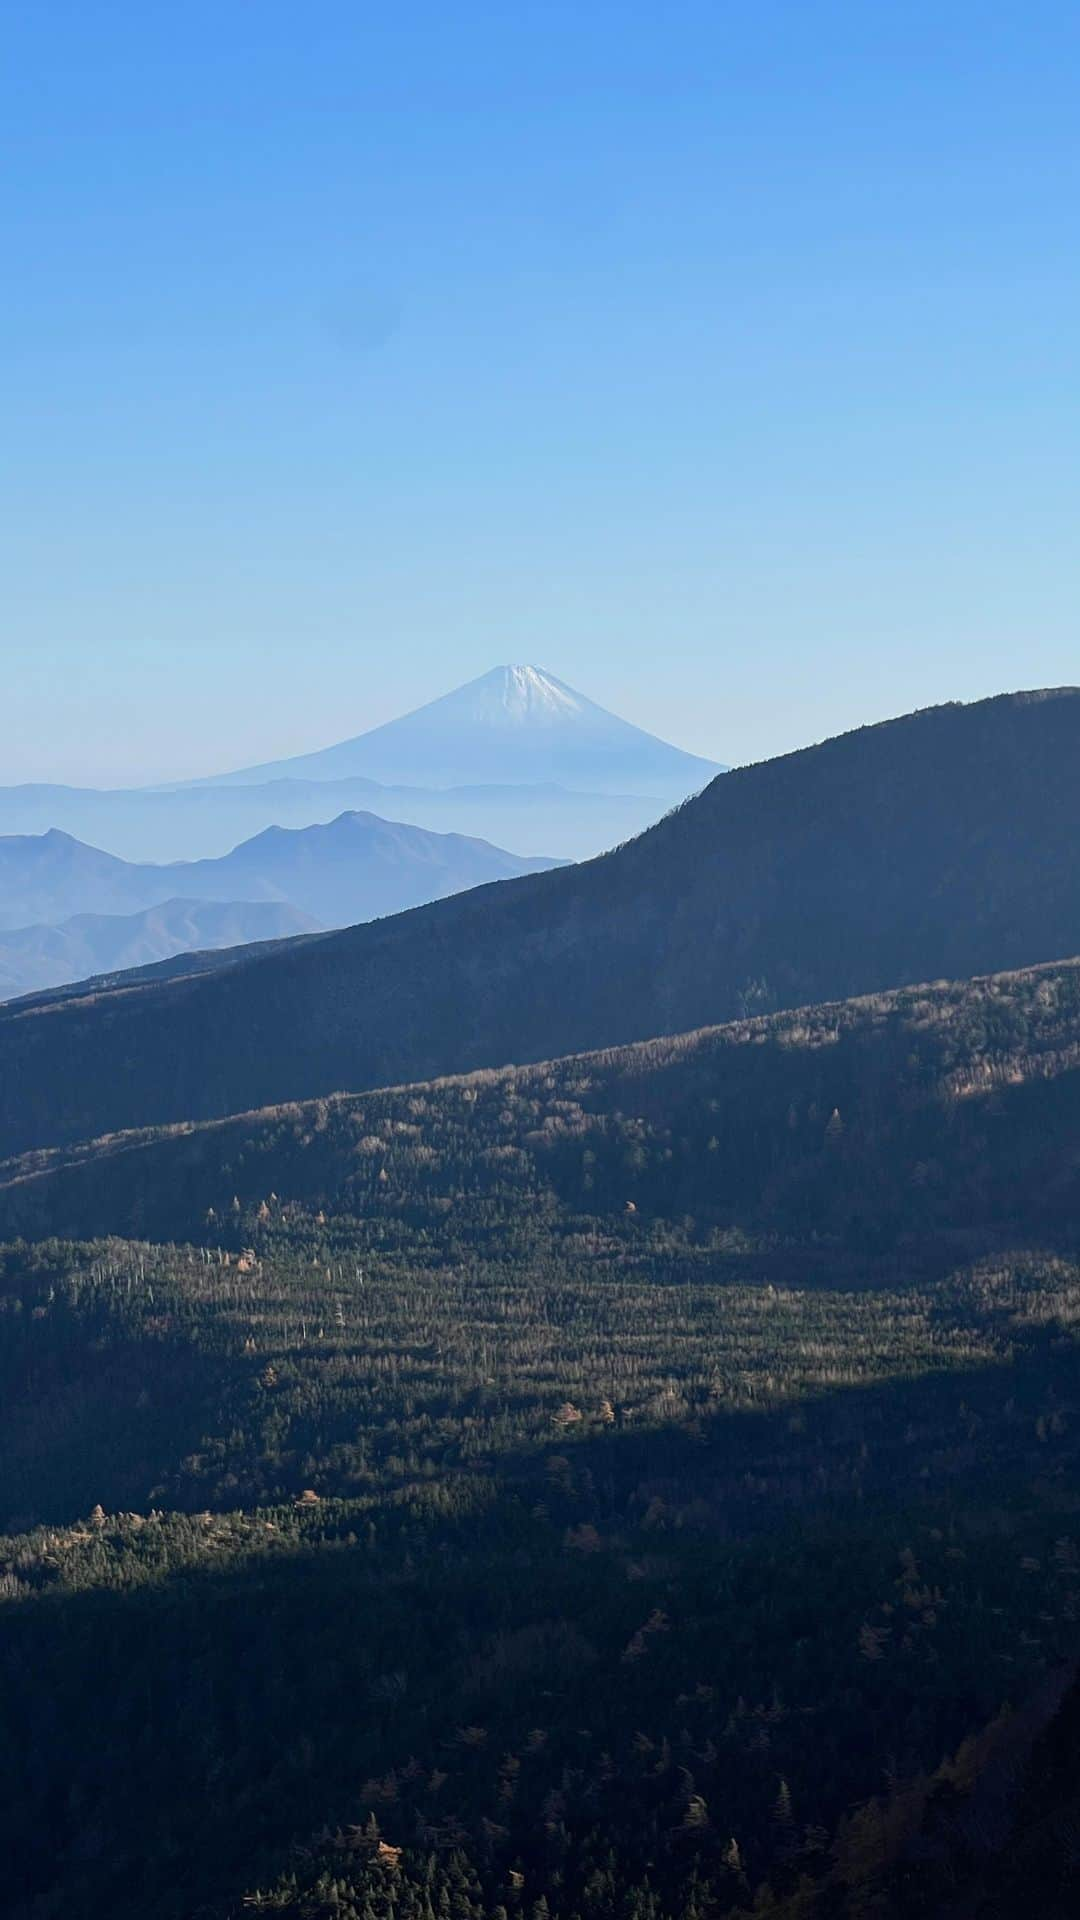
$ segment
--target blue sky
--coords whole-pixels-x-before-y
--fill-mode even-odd
[[[1060,4],[709,4],[379,5],[269,0],[55,0],[4,11],[0,33],[0,349],[4,374],[0,523],[5,593],[0,779],[126,780],[209,771],[340,739],[505,660],[536,661],[636,721],[721,760],[755,759],[870,719],[948,698],[1076,679],[1080,591],[1080,12]]]

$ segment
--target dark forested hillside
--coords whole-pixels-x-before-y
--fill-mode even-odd
[[[236,1237],[236,1223],[262,1207],[275,1219],[292,1203],[355,1217],[376,1243],[421,1232],[444,1243],[520,1233],[523,1218],[540,1217],[574,1237],[584,1216],[639,1247],[658,1223],[693,1244],[727,1232],[769,1233],[777,1247],[808,1242],[875,1253],[931,1234],[954,1246],[958,1236],[1061,1227],[1080,1214],[1080,960],[1054,966],[818,1006],[554,1062],[278,1107],[220,1121],[123,1134],[76,1147],[40,1150],[0,1165],[0,1234],[121,1233],[188,1239]]]
[[[363,1246],[346,1223],[308,1221],[263,1236],[239,1259],[120,1242],[7,1249],[0,1274],[5,1319],[0,1647],[5,1677],[0,1774],[6,1910],[24,1920],[48,1910],[120,1920],[238,1914],[262,1886],[267,1906],[313,1917],[336,1913],[324,1875],[363,1912],[383,1873],[438,1887],[464,1872],[493,1916],[513,1893],[557,1916],[645,1912],[741,1914],[807,1879],[836,1916],[835,1879],[887,1865],[914,1785],[945,1771],[964,1741],[1071,1670],[1080,1602],[1076,1263],[1014,1250],[941,1279],[786,1286],[743,1258],[660,1264],[616,1247],[557,1251],[539,1236],[493,1256]],[[858,1843],[846,1824],[858,1803],[886,1793]]]
[[[773,1914],[779,1920],[1005,1920],[1000,1891],[1026,1869],[1054,1920],[1076,1891],[1068,1772],[1080,1619],[1080,963],[830,1005],[538,1066],[448,1079],[26,1156],[3,1170],[0,1209],[0,1820],[6,1911],[120,1920],[229,1920],[260,1909],[306,1920],[691,1920]]]
[[[1077,1910],[1075,1757],[1080,1699],[1080,960],[828,1001],[804,999],[805,982],[961,965],[1018,941],[1074,948],[1072,695],[921,716],[725,782],[612,859],[168,982],[152,973],[99,993],[43,997],[0,1016],[8,1143],[36,1141],[132,1103],[166,1073],[153,1098],[180,1123],[28,1148],[0,1165],[0,1850],[13,1920],[241,1920],[254,1910],[313,1920],[1008,1920],[1026,1905],[1053,1920]],[[510,1040],[643,1023],[652,1038],[541,1061],[226,1112],[241,1088],[386,1077],[395,1063],[515,1052]],[[739,1017],[672,1036],[659,1031],[713,996]]]
[[[1032,963],[1080,950],[1080,692],[1067,690],[931,710],[720,778],[694,801],[623,849],[580,867],[475,890],[454,900],[196,978],[145,984],[0,1012],[0,1150],[6,1152],[159,1121],[209,1117],[267,1103],[611,1045],[764,1011],[912,982]]]

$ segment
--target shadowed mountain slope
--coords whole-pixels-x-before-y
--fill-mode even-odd
[[[677,1222],[693,1236],[720,1228],[817,1242],[835,1267],[837,1244],[877,1253],[898,1243],[1017,1230],[1072,1232],[1080,1215],[1080,1181],[1075,1144],[1080,1121],[1080,960],[1052,966],[829,1004],[568,1059],[305,1103],[29,1154],[0,1166],[0,1237],[121,1234],[190,1241],[231,1229],[269,1200],[366,1220],[376,1234],[397,1222],[432,1246],[486,1208],[489,1238],[504,1223],[562,1219],[577,1232],[586,1216],[630,1228],[635,1243],[658,1221]]]
[[[11,1740],[0,1754],[0,1825],[14,1914],[349,1916],[691,1920],[694,1915],[822,1920],[976,1913],[948,1898],[986,1868],[1012,1895],[988,1911],[1007,1920],[1073,1865],[1075,1709],[1054,1715],[1075,1666],[1080,1567],[1075,1519],[1080,1437],[1080,962],[952,985],[909,989],[561,1061],[331,1099],[39,1156],[0,1173],[0,1231],[34,1236],[0,1247],[0,1639]],[[55,1233],[100,1226],[152,1237],[63,1243]]]
[[[1080,692],[1067,690],[930,710],[719,778],[700,796],[629,845],[586,865],[527,877],[202,976],[10,1008],[0,1014],[0,1150],[10,1153],[125,1127],[219,1115],[285,1100],[569,1053],[915,981],[1018,967],[1080,950]]]

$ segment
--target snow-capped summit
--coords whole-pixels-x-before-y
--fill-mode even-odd
[[[530,665],[508,665],[498,667],[438,702],[445,712],[449,704],[460,702],[480,724],[540,725],[545,726],[573,723],[591,704],[544,669]]]
[[[388,784],[440,788],[461,786],[554,784],[593,792],[636,794],[675,800],[699,789],[722,768],[710,761],[685,753],[600,707],[546,670],[534,665],[503,665],[402,717],[333,747],[289,760],[239,771],[228,777],[231,782],[253,783],[279,779],[328,780],[362,777]]]

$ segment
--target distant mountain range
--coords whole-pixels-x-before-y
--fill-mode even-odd
[[[719,771],[716,765],[673,748],[610,714],[535,667],[503,667],[403,718],[320,752],[208,780],[144,789],[88,789],[48,783],[0,788],[0,835],[40,834],[54,827],[132,862],[217,858],[271,825],[296,828],[329,822],[345,811],[367,811],[396,822],[487,840],[527,857],[587,858],[637,834]]]
[[[300,830],[270,828],[220,859],[165,865],[127,863],[58,831],[0,840],[0,994],[22,992],[175,955],[186,947],[219,947],[391,914],[488,881],[544,870],[551,862],[511,855],[482,841],[430,832],[353,811],[329,823]]]
[[[554,862],[518,857],[486,843],[452,834],[441,835],[383,820],[374,814],[351,812],[327,824],[294,831],[272,827],[218,859],[166,864],[128,863],[55,829],[42,835],[0,839],[0,930],[66,921],[76,913],[114,914],[142,911],[171,899],[238,902],[269,901],[288,904],[327,927],[400,911],[488,881],[546,869]]]
[[[384,783],[443,787],[558,783],[593,793],[646,795],[671,800],[684,798],[722,770],[716,763],[684,752],[608,712],[543,669],[529,665],[504,665],[404,716],[325,750],[240,770],[208,784],[260,784],[284,778],[311,781],[368,778]]]
[[[126,1127],[221,1115],[288,1100],[584,1051],[762,1012],[927,980],[1000,970],[1080,953],[1080,690],[1070,689],[932,709],[725,776],[637,840],[595,861],[483,888],[408,914],[179,979],[144,982],[137,994],[100,991],[0,1011],[0,1151],[11,1152]]]
[[[256,902],[223,903],[174,898],[134,914],[80,914],[57,925],[35,925],[0,933],[0,1000],[79,981],[168,961],[181,954],[195,955],[279,939],[318,929],[318,922],[286,903]]]
[[[327,823],[346,811],[367,811],[396,822],[493,841],[525,856],[587,857],[634,836],[656,820],[670,804],[653,796],[580,792],[549,783],[538,785],[474,785],[445,789],[383,786],[373,780],[277,780],[260,784],[202,785],[166,790],[90,789],[42,784],[0,788],[0,835],[38,835],[54,827],[132,862],[216,858],[270,825],[295,828]]]
[[[717,770],[615,717],[539,668],[504,666],[394,722],[319,753],[202,782],[142,790],[27,785],[0,790],[0,932],[20,932],[0,948],[0,998],[197,952],[386,915],[490,880],[524,873],[625,842]],[[228,923],[203,911],[210,904],[260,901],[291,908],[272,923],[235,911]]]

